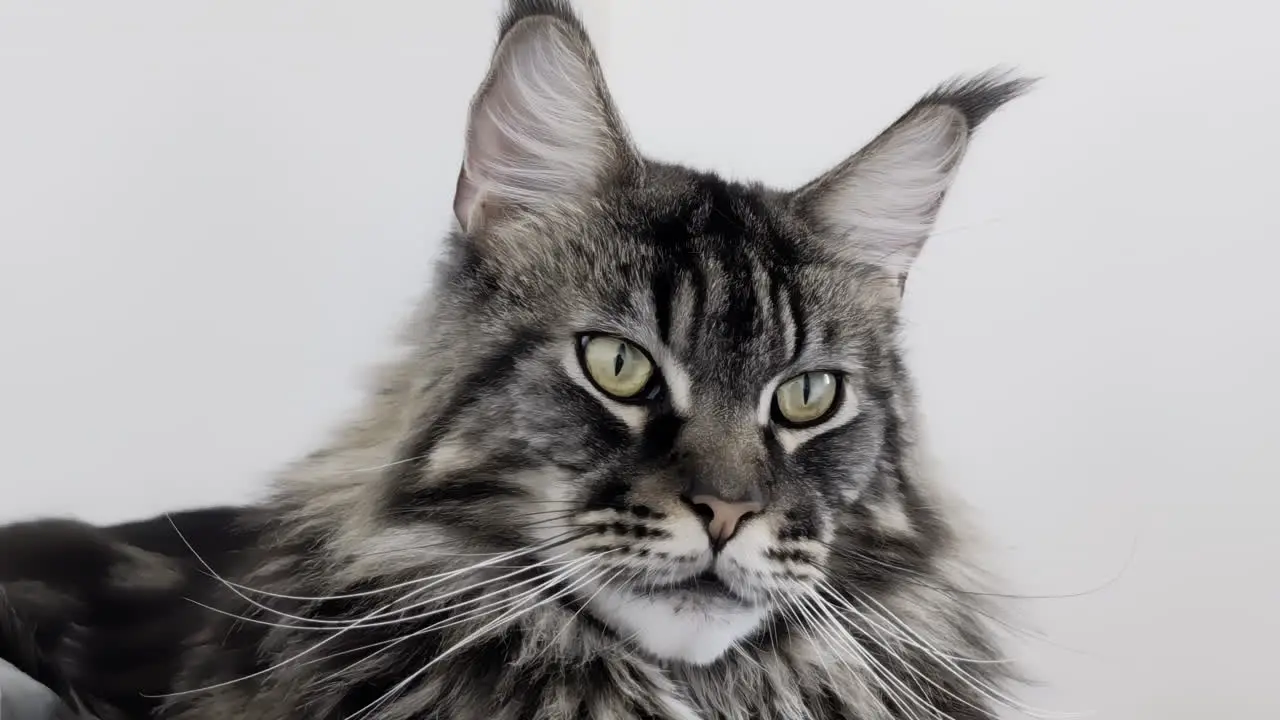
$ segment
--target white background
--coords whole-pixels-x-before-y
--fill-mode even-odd
[[[927,2],[599,0],[586,4],[616,97],[642,148],[654,155],[782,185],[798,184],[855,149],[928,87],[951,74],[1008,62],[1047,78],[1037,91],[991,119],[975,144],[907,293],[908,341],[946,479],[974,504],[994,541],[994,561],[1018,594],[1081,596],[1014,601],[1021,625],[1046,635],[1014,649],[1047,685],[1024,694],[1036,707],[1115,720],[1278,719],[1275,648],[1280,642],[1279,422],[1280,230],[1274,203],[1280,192],[1280,62],[1264,3],[1084,0]],[[361,369],[376,359],[427,278],[436,241],[448,227],[466,104],[492,48],[497,1],[0,1],[0,520],[52,513],[115,521],[172,508],[251,499],[275,466],[310,448],[358,397]]]

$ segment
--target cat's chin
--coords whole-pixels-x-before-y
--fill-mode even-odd
[[[747,604],[738,599],[718,594],[693,591],[663,593],[639,593],[619,588],[606,588],[595,593],[589,603],[590,612],[623,636],[630,638],[644,651],[660,659],[698,665],[708,665],[714,663],[739,642],[747,638],[759,629],[770,612],[766,606]]]

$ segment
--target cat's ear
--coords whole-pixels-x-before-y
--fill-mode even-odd
[[[975,128],[997,108],[1028,90],[1034,81],[990,73],[970,79],[952,81],[924,97],[863,149],[822,176],[794,192],[791,198],[797,210],[814,225],[828,250],[844,258],[881,267],[898,278],[903,278],[931,231],[941,203],[953,179]]]
[[[636,161],[629,140],[609,96],[596,55],[582,23],[563,0],[511,0],[503,20],[500,38],[488,75],[472,102],[463,163],[454,202],[454,211],[464,232],[473,232],[515,211],[543,209],[562,204],[582,202],[617,174],[628,171]]]

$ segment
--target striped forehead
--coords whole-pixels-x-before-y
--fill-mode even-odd
[[[752,189],[733,186],[712,177],[702,180],[664,212],[649,215],[650,220],[635,237],[647,246],[651,260],[647,290],[659,339],[687,365],[690,376],[699,380],[746,380],[755,382],[796,360],[809,342],[808,319],[797,272],[804,257],[772,208]]]

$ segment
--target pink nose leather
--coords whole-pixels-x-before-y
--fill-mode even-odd
[[[756,501],[749,501],[729,502],[712,495],[695,495],[688,500],[696,506],[701,505],[709,508],[712,514],[707,530],[714,544],[718,546],[723,545],[733,534],[742,518],[752,513],[760,512],[763,508],[763,503]]]

